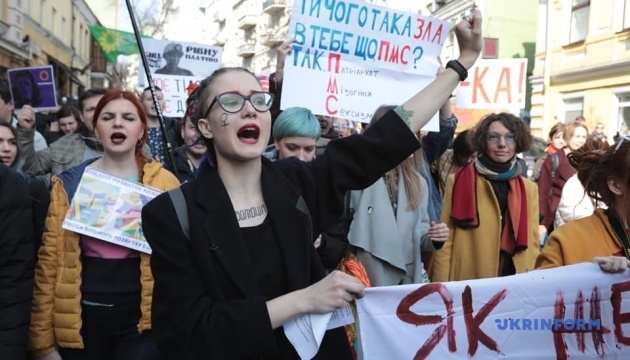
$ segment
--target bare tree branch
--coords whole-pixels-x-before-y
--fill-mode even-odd
[[[132,0],[131,3],[140,34],[152,37],[163,34],[166,24],[171,17],[177,14],[179,7],[175,5],[175,0],[151,0],[150,4],[146,5],[147,1],[139,0]],[[138,69],[134,68],[132,72],[128,63],[116,63],[114,67],[114,76],[118,83],[126,87],[129,77],[137,77],[137,73]]]

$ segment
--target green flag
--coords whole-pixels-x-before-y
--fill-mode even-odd
[[[90,31],[106,58],[108,62],[115,62],[118,55],[130,55],[139,53],[139,51],[136,39],[133,33],[97,26],[89,26]]]

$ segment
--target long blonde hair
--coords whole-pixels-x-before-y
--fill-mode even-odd
[[[398,194],[398,173],[402,174],[403,179],[408,202],[407,210],[412,211],[418,208],[419,206],[420,195],[422,190],[420,176],[418,169],[422,161],[422,154],[419,149],[414,155],[406,159],[395,168],[389,171],[385,175],[385,181],[388,189],[393,189],[394,194]],[[375,111],[370,123],[370,125],[383,116],[386,112],[395,108],[395,106],[389,105],[382,105]]]

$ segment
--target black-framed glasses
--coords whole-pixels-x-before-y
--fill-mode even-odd
[[[506,144],[509,145],[514,145],[516,142],[516,135],[512,134],[501,135],[497,134],[488,134],[486,137],[486,141],[489,143],[495,144],[499,143],[500,139],[502,138],[504,139]]]
[[[259,112],[264,112],[269,111],[274,99],[274,95],[268,92],[254,92],[251,94],[246,96],[236,92],[227,92],[218,95],[213,99],[204,116],[206,119],[214,104],[218,103],[221,108],[228,113],[237,113],[243,109],[246,101],[250,102],[255,110]]]

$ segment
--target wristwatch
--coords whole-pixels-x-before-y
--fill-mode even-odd
[[[453,70],[459,75],[460,81],[465,81],[468,76],[468,72],[466,68],[457,60],[451,60],[449,61],[448,61],[445,67],[447,68],[451,68]]]

